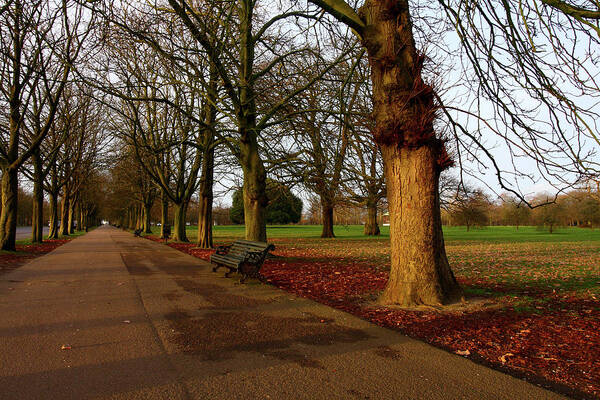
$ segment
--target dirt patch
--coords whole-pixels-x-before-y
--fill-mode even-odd
[[[256,352],[304,364],[312,368],[319,368],[319,364],[309,358],[304,361],[304,355],[292,351],[291,346],[299,343],[316,346],[327,346],[339,343],[350,343],[370,339],[369,335],[364,331],[334,324],[321,323],[319,318],[311,317],[282,317],[253,312],[211,312],[198,319],[193,318],[187,313],[180,310],[175,310],[165,316],[175,333],[171,339],[183,352],[200,356],[205,360],[217,361],[232,358],[236,352]],[[280,350],[287,350],[284,354]]]
[[[386,358],[397,360],[402,358],[400,352],[391,348],[388,346],[379,346],[378,348],[374,350],[375,354],[381,357]]]
[[[208,308],[212,309],[227,310],[238,310],[242,308],[253,308],[273,302],[273,299],[259,299],[243,296],[233,294],[228,292],[226,288],[218,285],[202,283],[187,279],[176,279],[175,282],[184,290],[195,295],[201,296],[214,305]]]

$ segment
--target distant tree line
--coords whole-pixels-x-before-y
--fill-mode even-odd
[[[600,199],[596,193],[586,189],[579,189],[568,192],[556,198],[543,194],[537,194],[530,197],[529,202],[533,207],[508,194],[504,194],[495,199],[481,190],[475,189],[473,190],[459,190],[457,194],[447,199],[442,214],[442,220],[445,225],[458,226],[465,226],[467,231],[473,228],[489,226],[513,226],[517,229],[521,226],[537,226],[547,230],[551,233],[558,227],[574,226],[591,228],[600,227]]]

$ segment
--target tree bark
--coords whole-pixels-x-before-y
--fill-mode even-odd
[[[144,224],[144,217],[143,208],[141,204],[136,204],[135,209],[136,221],[135,228],[136,230],[141,229],[143,230]]]
[[[127,225],[127,229],[135,229],[135,213],[134,215],[135,209],[131,206],[130,206],[127,211],[127,216],[128,220]]]
[[[81,202],[78,202],[78,230],[81,231],[85,229],[84,212],[84,207],[82,207]]]
[[[213,243],[212,227],[213,221],[212,214],[213,192],[213,180],[214,158],[214,149],[211,145],[204,155],[200,182],[199,199],[199,210],[198,233],[197,246],[200,248],[213,248]]]
[[[75,233],[75,231],[74,227],[76,218],[75,219],[75,214],[76,204],[75,200],[71,200],[69,205],[68,214],[68,232],[70,235]]]
[[[388,284],[379,300],[382,304],[398,304],[404,306],[423,304],[444,304],[462,297],[462,292],[450,268],[445,251],[440,213],[438,185],[439,181],[439,170],[435,154],[437,150],[431,146],[423,146],[414,149],[406,148],[401,149],[395,145],[382,147],[387,183],[390,218],[391,254],[391,269]]]
[[[57,239],[59,235],[58,216],[58,195],[54,193],[50,192],[49,194],[50,212],[50,221],[49,232],[48,239]]]
[[[44,178],[42,175],[42,164],[39,155],[39,151],[35,151],[32,156],[32,161],[34,166],[33,193],[32,224],[32,243],[41,243],[43,240],[43,225],[44,227],[43,208],[44,199],[43,194],[43,182]]]
[[[16,247],[17,208],[18,206],[18,170],[11,168],[3,170],[1,183],[2,209],[0,213],[0,241],[2,250],[15,251]]]
[[[188,242],[186,231],[186,224],[185,220],[186,212],[186,203],[174,204],[174,216],[173,239],[177,241],[184,242]]]
[[[69,236],[69,221],[70,199],[70,193],[65,186],[61,207],[61,218],[59,231],[59,235],[64,236]]]
[[[364,45],[368,54],[373,85],[373,116],[375,121],[374,140],[381,147],[384,164],[390,213],[391,267],[388,283],[379,300],[382,304],[397,304],[403,306],[412,306],[420,304],[438,305],[447,303],[462,296],[462,292],[450,268],[445,251],[439,205],[439,172],[451,164],[442,140],[436,136],[433,123],[436,111],[435,96],[433,89],[422,81],[422,66],[425,58],[417,51],[413,34],[408,0],[385,1],[381,0],[367,0],[359,13],[366,26],[362,32]]]
[[[151,226],[151,213],[152,203],[145,202],[144,205],[143,216],[144,214],[144,223],[143,230],[145,234],[150,234],[152,233]]]
[[[335,236],[333,228],[334,211],[334,207],[332,203],[322,198],[321,200],[322,216],[323,221],[321,238],[334,238]]]
[[[168,201],[168,197],[165,191],[161,189],[161,232],[160,236],[162,239],[166,239],[164,230],[167,224],[168,225],[169,224],[168,213],[168,208],[169,204]]]
[[[246,240],[265,242],[267,241],[266,224],[266,208],[268,204],[268,199],[266,195],[266,173],[262,161],[258,152],[258,145],[254,136],[251,140],[241,143],[242,154],[241,161],[244,177],[243,192],[244,206],[245,236]]]
[[[380,230],[377,221],[377,203],[373,204],[367,204],[367,219],[364,226],[364,235],[371,236],[375,236],[380,235]]]

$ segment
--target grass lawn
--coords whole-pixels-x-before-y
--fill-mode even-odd
[[[546,230],[541,230],[536,227],[526,226],[517,228],[510,226],[497,226],[482,228],[473,228],[467,232],[466,227],[444,227],[445,243],[460,242],[514,243],[531,242],[563,242],[600,241],[600,229],[564,228],[559,228],[551,234]],[[267,229],[268,238],[293,238],[320,239],[322,227],[317,225],[269,225]],[[337,224],[334,229],[337,238],[342,239],[375,240],[389,239],[389,226],[380,227],[382,234],[378,237],[367,237],[363,235],[363,226],[355,225],[342,226]],[[244,225],[232,225],[230,226],[214,226],[213,235],[216,240],[234,240],[244,237]],[[186,232],[190,241],[195,241],[197,237],[197,226],[188,226]],[[155,235],[159,234],[160,227],[153,226],[152,230]]]
[[[532,227],[492,227],[468,231],[463,227],[445,228],[446,249],[453,270],[465,292],[467,302],[443,308],[425,307],[410,309],[382,306],[376,303],[377,296],[386,285],[389,269],[389,229],[384,227],[382,237],[363,237],[361,226],[335,226],[336,239],[320,239],[320,226],[270,226],[268,230],[269,241],[275,244],[277,258],[267,260],[261,271],[266,281],[283,289],[365,318],[379,325],[396,330],[472,359],[539,383],[575,397],[600,398],[600,230],[576,228],[561,229],[551,234]],[[243,226],[217,226],[214,230],[215,242],[220,245],[244,236]],[[171,243],[172,246],[206,260],[212,251],[194,249],[192,244]],[[187,234],[193,242],[196,235],[195,227],[190,227]]]

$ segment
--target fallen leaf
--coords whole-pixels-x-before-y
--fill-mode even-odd
[[[506,363],[506,357],[513,356],[515,355],[512,353],[507,353],[498,358],[503,364]]]
[[[64,344],[61,346],[61,350],[69,350],[71,349],[71,345],[65,344]]]
[[[457,354],[463,356],[467,356],[471,354],[469,350],[468,349],[466,350],[458,350],[454,352]]]
[[[128,324],[132,322],[129,320],[124,320],[123,323],[124,323]]]

